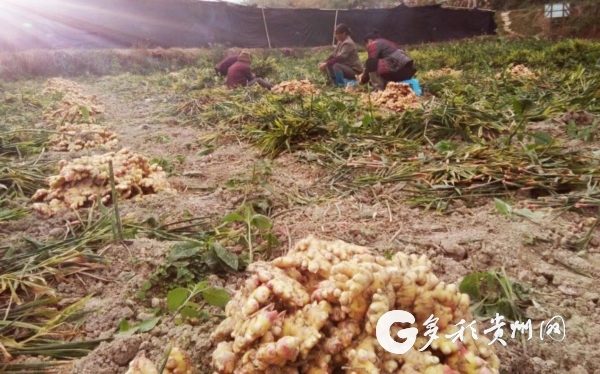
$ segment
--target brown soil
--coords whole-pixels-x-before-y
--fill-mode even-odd
[[[561,245],[568,239],[584,236],[593,221],[571,212],[551,220],[557,212],[546,211],[547,217],[537,222],[498,215],[491,201],[477,208],[462,207],[450,215],[440,215],[410,208],[400,202],[402,191],[394,186],[378,187],[331,200],[324,199],[326,187],[313,184],[324,171],[318,167],[298,162],[295,155],[284,155],[270,163],[273,174],[267,179],[273,191],[258,189],[250,194],[267,198],[273,203],[275,230],[285,250],[309,234],[370,246],[382,251],[405,251],[427,255],[435,264],[436,274],[446,282],[457,282],[471,272],[504,267],[512,279],[530,286],[537,306],[530,306],[526,313],[535,320],[533,338],[523,343],[510,338],[510,330],[506,325],[504,336],[509,346],[495,345],[506,373],[600,373],[600,296],[595,286],[600,273],[600,238],[595,231],[587,255],[580,256]],[[171,113],[176,103],[173,94],[155,91],[143,93],[137,77],[126,75],[80,82],[108,108],[105,123],[118,133],[121,147],[127,147],[150,158],[161,157],[173,160],[177,154],[185,157],[180,165],[175,161],[179,176],[171,177],[171,182],[179,191],[178,195],[160,194],[122,203],[120,207],[123,215],[132,214],[141,219],[169,213],[178,216],[186,209],[194,216],[222,216],[236,208],[243,199],[243,191],[228,189],[226,183],[233,179],[250,178],[253,163],[258,157],[256,150],[234,139],[226,140],[209,156],[196,156],[197,150],[187,146],[212,130],[179,126]],[[111,337],[124,317],[131,321],[148,319],[150,307],[165,302],[163,298],[140,302],[135,296],[154,269],[162,263],[171,244],[148,239],[138,239],[128,246],[134,260],[123,246],[113,245],[103,253],[112,261],[110,266],[83,283],[72,280],[59,284],[58,289],[65,298],[71,299],[94,293],[86,308],[93,312],[83,327],[86,339]],[[159,362],[168,343],[174,342],[190,354],[198,373],[211,373],[210,364],[213,346],[207,337],[218,320],[199,326],[176,326],[165,317],[151,332],[101,344],[92,354],[77,363],[73,372],[79,374],[124,374],[131,359],[142,352],[154,362]],[[15,223],[13,227],[40,238],[48,234],[59,235],[65,217],[44,220],[35,217]],[[561,314],[566,319],[566,339],[561,343],[539,338],[539,324]],[[214,283],[224,285],[234,292],[244,274],[226,279],[211,278]],[[300,194],[315,201],[307,205],[296,204],[285,194]],[[50,156],[56,159],[79,157],[80,153],[54,154]],[[566,268],[561,262],[592,275],[588,278]],[[157,143],[156,136],[168,135],[168,143]],[[490,324],[479,323],[480,334]]]

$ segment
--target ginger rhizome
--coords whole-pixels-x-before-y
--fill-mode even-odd
[[[458,77],[462,75],[462,71],[449,68],[441,68],[443,69],[429,71],[423,76],[428,79],[433,79],[446,76]]]
[[[78,84],[78,83],[60,78],[50,78],[46,83],[45,88],[43,92],[44,94],[48,93],[52,94],[63,93],[61,94],[71,93],[78,94],[83,91],[83,87]]]
[[[106,112],[102,103],[94,96],[85,96],[79,93],[67,93],[60,103],[59,109],[46,112],[44,115],[44,120],[57,120],[59,121],[66,120],[71,122],[84,120],[92,123],[96,121],[95,117]]]
[[[285,94],[304,95],[319,94],[320,91],[308,80],[294,80],[292,81],[285,81],[280,83],[272,88],[271,92],[278,94]]]
[[[80,158],[70,162],[63,160],[59,162],[60,170],[59,175],[51,176],[46,179],[50,189],[39,189],[32,198],[33,201],[44,201],[33,205],[34,209],[45,215],[50,216],[65,208],[75,210],[81,207],[90,206],[99,200],[104,204],[111,202],[112,194],[108,162],[112,159],[116,193],[119,199],[128,199],[136,196],[152,194],[163,191],[172,191],[167,180],[167,176],[160,166],[149,163],[145,157],[133,153],[126,148],[119,151],[106,154]]]
[[[388,259],[372,252],[367,248],[338,241],[328,242],[311,236],[299,242],[287,255],[268,262],[253,263],[247,269],[250,276],[225,309],[226,318],[210,336],[216,345],[211,362],[216,374],[274,373],[346,374],[381,373],[498,374],[499,362],[486,337],[478,334],[475,340],[469,330],[465,328],[464,339],[453,341],[445,336],[460,331],[457,325],[464,319],[466,328],[473,318],[469,311],[469,297],[459,293],[455,285],[442,283],[432,272],[432,265],[426,257],[409,256],[401,252]],[[394,355],[384,350],[376,339],[376,325],[381,316],[390,310],[404,310],[414,315],[419,333],[415,345],[405,355]],[[432,315],[437,318],[437,338],[421,353],[430,338],[424,337]],[[395,323],[390,330],[390,336],[395,337],[402,327]]]
[[[49,141],[54,151],[64,152],[69,151],[79,151],[85,149],[90,149],[102,146],[108,148],[114,147],[118,143],[117,134],[102,126],[90,124],[65,124],[57,126],[57,133],[50,137]]]
[[[516,64],[510,64],[507,69],[505,73],[509,79],[519,79],[532,80],[537,79],[537,75],[524,65],[520,64],[514,65]],[[499,72],[495,77],[496,79],[500,79],[502,75]]]
[[[389,82],[386,86],[385,90],[372,93],[369,98],[368,94],[363,95],[363,103],[366,105],[372,105],[385,108],[392,111],[401,112],[405,111],[408,109],[419,107],[420,103],[419,99],[408,84],[393,82]]]
[[[195,374],[189,358],[179,347],[174,347],[169,353],[163,374]],[[128,371],[124,374],[159,374],[156,365],[142,354],[130,362]]]

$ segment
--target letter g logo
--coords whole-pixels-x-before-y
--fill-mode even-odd
[[[402,343],[397,342],[390,336],[390,327],[395,323],[415,323],[415,317],[411,314],[405,311],[398,310],[394,310],[386,313],[379,318],[376,328],[376,336],[377,340],[383,349],[393,354],[403,354],[409,351],[415,344],[418,332],[418,328],[411,328],[400,330],[397,335],[399,338],[406,339],[406,341]]]

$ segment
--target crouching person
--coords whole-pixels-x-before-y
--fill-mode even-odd
[[[322,71],[339,87],[345,86],[347,81],[354,81],[357,75],[363,72],[363,67],[358,55],[358,51],[356,45],[351,37],[351,30],[346,24],[338,24],[335,30],[335,37],[338,43],[334,50],[333,54],[329,56],[326,62],[322,63],[318,68]]]
[[[273,85],[260,78],[255,77],[251,69],[251,63],[252,59],[250,54],[247,52],[243,52],[238,56],[238,60],[228,69],[226,85],[231,89],[241,86],[251,86],[258,83],[261,87],[271,90]]]
[[[399,82],[413,78],[416,72],[412,58],[398,47],[395,43],[380,37],[376,29],[364,39],[367,46],[368,56],[366,63],[366,68],[361,78],[361,84],[366,84],[370,81],[376,90],[384,90],[388,82]]]
[[[220,63],[215,66],[215,73],[220,76],[225,77],[227,76],[229,68],[235,63],[238,61],[238,56],[230,56],[221,61]]]

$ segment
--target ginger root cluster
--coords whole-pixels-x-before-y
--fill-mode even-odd
[[[79,151],[83,149],[89,149],[101,146],[111,148],[118,144],[117,134],[100,125],[88,124],[68,124],[57,127],[57,133],[52,136],[49,141],[54,151],[64,152],[69,151]]]
[[[467,328],[462,343],[459,339],[454,343],[445,336],[459,330],[455,325],[464,320],[468,323],[474,319],[469,311],[469,297],[458,292],[455,285],[443,283],[433,274],[431,264],[425,256],[407,255],[400,252],[389,259],[371,252],[368,248],[337,241],[324,241],[311,236],[301,241],[287,255],[268,262],[257,262],[248,267],[250,277],[226,307],[226,318],[210,336],[217,345],[213,353],[212,366],[217,374],[277,373],[292,374],[330,374],[335,373],[358,374],[396,373],[455,374],[498,374],[499,362],[486,337],[480,336],[475,341]],[[405,355],[393,355],[384,350],[375,338],[378,319],[389,310],[403,310],[414,314],[419,332],[416,344]],[[438,318],[438,338],[422,352],[429,339],[424,334],[427,330],[425,324],[432,315]],[[398,323],[392,326],[390,334],[394,338],[402,328]]]
[[[65,120],[70,122],[81,121],[91,122],[94,123],[98,115],[105,113],[105,109],[102,103],[98,100],[96,96],[86,96],[77,92],[68,92],[61,101],[59,109],[47,111],[44,115],[44,120],[56,120],[60,121]]]
[[[193,374],[194,371],[189,358],[180,348],[174,347],[171,351],[168,357],[164,372],[161,374]],[[159,374],[157,368],[152,361],[151,361],[143,354],[130,362],[128,370],[125,374]]]
[[[507,68],[505,73],[509,78],[516,79],[523,79],[530,80],[537,79],[537,75],[524,65],[521,64],[515,65],[511,63]],[[501,74],[499,73],[495,75],[496,80],[501,78]]]
[[[52,78],[47,81],[43,93],[49,93],[53,94],[58,93],[71,93],[78,94],[83,91],[83,87],[76,83],[72,81],[59,78]]]
[[[321,92],[308,80],[293,80],[291,81],[285,81],[280,83],[272,88],[271,92],[278,94],[308,95],[314,94],[318,94]]]
[[[458,77],[462,75],[462,71],[449,68],[441,68],[443,69],[429,71],[425,74],[425,78],[432,79],[438,78],[444,76],[451,76]]]
[[[32,198],[33,201],[44,201],[33,205],[34,209],[47,216],[53,215],[59,211],[66,208],[75,210],[80,207],[89,206],[95,203],[100,199],[103,204],[110,202],[112,194],[108,162],[112,159],[116,193],[120,199],[126,199],[142,195],[152,194],[162,191],[171,191],[166,174],[159,165],[151,165],[145,157],[131,152],[127,147],[116,153],[112,152],[102,155],[78,158],[71,162],[63,160],[59,162],[60,170],[59,175],[51,176],[47,179],[50,189],[39,189]]]
[[[375,106],[379,106],[397,112],[402,112],[408,109],[419,107],[420,101],[408,84],[393,82],[389,82],[384,91],[380,91],[372,93],[370,99],[366,93],[362,100],[365,105],[373,104]]]

